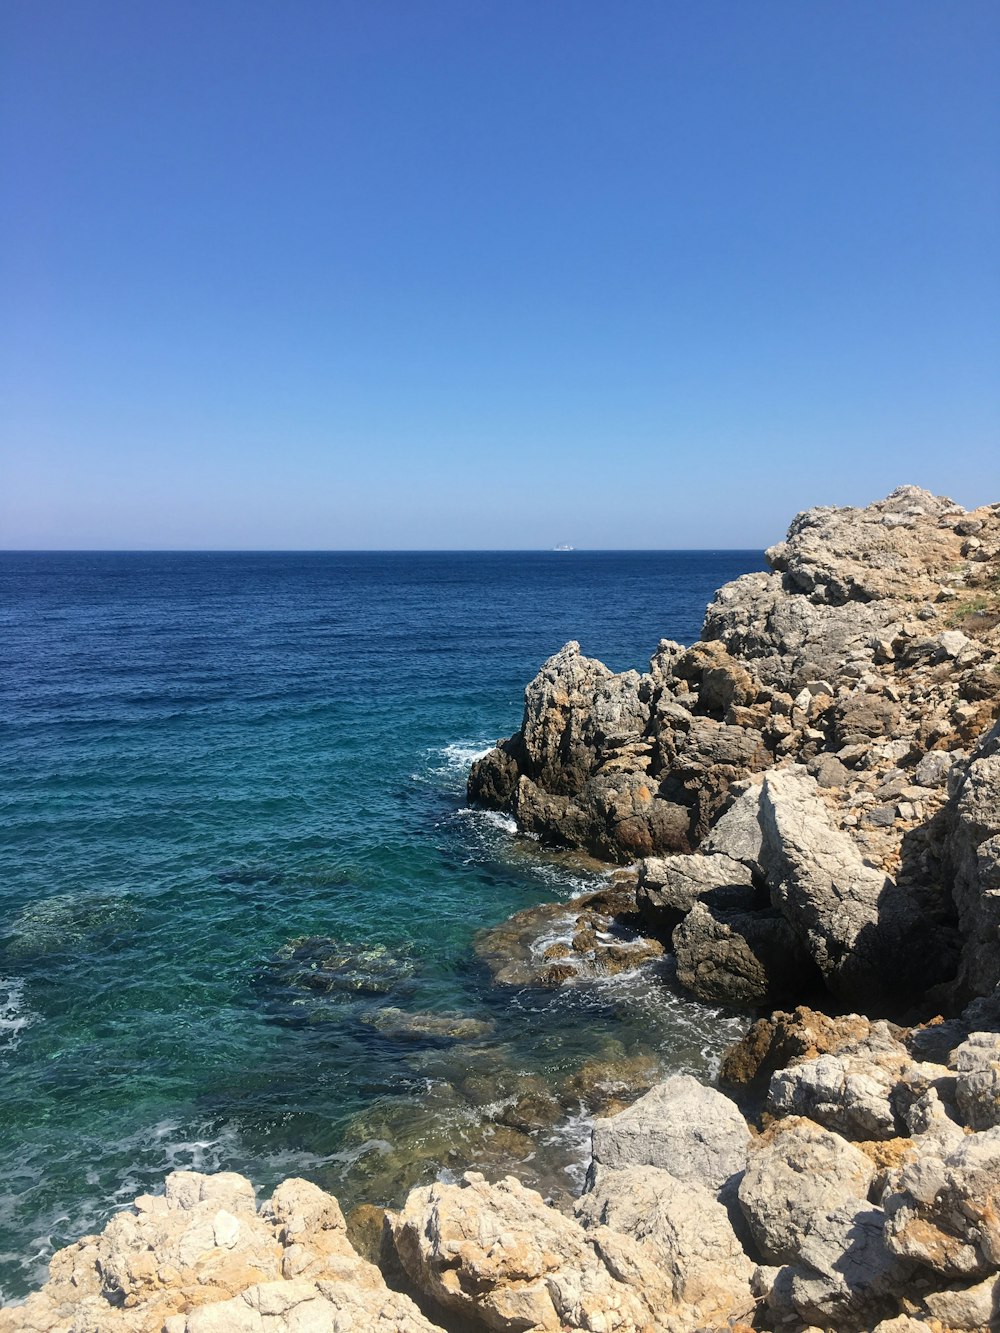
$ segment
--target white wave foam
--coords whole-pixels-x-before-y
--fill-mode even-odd
[[[485,743],[481,741],[473,741],[463,740],[447,744],[435,752],[443,757],[447,766],[451,768],[468,769],[472,763],[485,757],[493,747],[493,743]]]
[[[26,1008],[24,997],[24,980],[16,977],[0,977],[0,1059],[15,1050],[20,1041],[22,1031],[33,1022],[36,1016]]]
[[[594,1117],[590,1114],[582,1112],[570,1115],[556,1124],[541,1142],[541,1146],[550,1148],[557,1145],[570,1159],[562,1169],[569,1178],[576,1194],[582,1191],[591,1159],[591,1146]]]
[[[518,832],[516,821],[509,815],[499,811],[467,807],[462,807],[454,813],[460,818],[465,818],[498,828],[505,833],[512,835]]]

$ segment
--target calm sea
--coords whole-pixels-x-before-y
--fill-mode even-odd
[[[659,637],[693,641],[715,588],[762,563],[760,552],[315,554],[0,554],[0,1183],[0,1287],[9,1301],[41,1279],[48,1256],[178,1167],[243,1170],[262,1188],[289,1174],[309,1175],[345,1200],[384,1202],[431,1169],[428,1157],[465,1135],[474,1146],[482,1116],[469,1070],[554,1080],[594,1053],[618,1059],[653,1049],[665,1068],[705,1070],[734,1031],[734,1022],[643,977],[547,992],[497,990],[469,950],[473,933],[520,908],[596,885],[600,873],[515,836],[508,820],[463,807],[469,760],[519,724],[523,688],[543,659],[571,638],[615,668],[645,667]],[[371,1024],[384,1006],[482,1017],[493,1032],[470,1047],[407,1040]],[[563,1128],[567,1172],[584,1156],[586,1107]],[[335,956],[335,984],[325,990],[309,984],[314,960]]]

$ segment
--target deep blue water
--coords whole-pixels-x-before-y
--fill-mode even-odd
[[[720,584],[762,564],[759,552],[512,554],[0,554],[0,1182],[0,1287],[8,1300],[39,1280],[48,1256],[177,1166],[245,1170],[261,1188],[290,1173],[306,1174],[350,1201],[390,1202],[405,1184],[401,1165],[473,1121],[457,1085],[475,1064],[554,1079],[594,1051],[624,1056],[651,1048],[666,1068],[704,1069],[732,1032],[732,1022],[647,981],[541,993],[497,991],[469,950],[473,933],[525,906],[597,883],[598,873],[513,835],[503,819],[463,808],[469,759],[519,724],[523,687],[544,659],[571,638],[615,668],[644,667],[659,638],[696,639],[706,603]],[[365,1021],[383,1005],[484,1016],[496,1032],[476,1046],[451,1049],[390,1038]],[[321,994],[290,975],[290,940],[329,936],[345,956],[343,987]]]

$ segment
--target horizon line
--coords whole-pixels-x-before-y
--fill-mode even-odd
[[[175,554],[210,555],[431,555],[488,554],[688,554],[763,553],[766,547],[737,547],[706,546],[702,547],[577,547],[569,548],[537,547],[485,548],[451,547],[401,548],[251,547],[74,547],[70,548],[30,547],[0,548],[0,555],[171,555]]]

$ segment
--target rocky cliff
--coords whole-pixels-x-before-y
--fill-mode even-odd
[[[820,508],[798,515],[783,542],[766,552],[771,572],[747,575],[720,590],[707,612],[701,640],[689,648],[661,641],[646,673],[614,673],[570,643],[548,660],[526,690],[522,728],[472,767],[469,799],[513,814],[522,830],[614,860],[639,863],[639,907],[677,954],[680,978],[703,998],[765,1005],[819,986],[840,1003],[888,1012],[945,982],[953,987],[952,1003],[990,991],[1000,976],[996,799],[1000,741],[990,730],[1000,712],[1000,504],[970,511],[912,486],[865,508]]]

